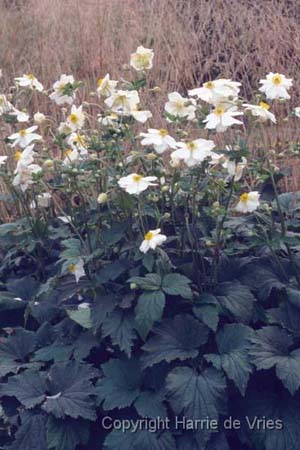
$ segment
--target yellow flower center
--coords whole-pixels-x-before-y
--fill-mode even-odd
[[[31,73],[30,73],[26,75],[27,78],[31,80],[35,80],[37,78]]]
[[[249,195],[248,193],[243,193],[240,197],[240,201],[245,202],[247,202]]]
[[[77,135],[75,139],[74,138],[74,142],[80,144],[81,146],[85,146],[86,142],[85,141],[85,137],[82,135]]]
[[[214,83],[210,81],[205,83],[204,84],[205,88],[209,89],[213,89],[214,87]]]
[[[75,113],[71,113],[69,117],[69,120],[74,124],[76,124],[78,121],[78,117]]]
[[[149,63],[149,56],[145,54],[137,54],[136,57],[136,61],[138,66],[143,67],[147,67]]]
[[[97,86],[100,87],[101,87],[101,86],[103,82],[103,78],[99,78],[97,82]]]
[[[188,142],[187,145],[188,148],[192,153],[196,148],[197,147],[194,141],[190,141],[192,142]]]
[[[266,110],[269,110],[270,109],[270,105],[265,102],[261,101],[259,104],[260,107]]]
[[[134,175],[133,176],[133,181],[137,183],[140,182],[143,177],[140,175],[136,174]]]
[[[145,240],[150,241],[153,237],[154,236],[153,232],[150,231],[146,233],[144,237]]]
[[[220,116],[224,114],[225,110],[224,108],[219,106],[220,107],[216,107],[214,111],[214,113],[215,115]]]
[[[76,265],[74,264],[70,264],[68,267],[68,269],[70,273],[74,273],[76,270]]]
[[[164,137],[168,135],[168,131],[165,129],[160,129],[159,131],[159,135],[162,137]]]
[[[23,129],[19,131],[19,135],[22,137],[25,137],[27,133],[27,130],[25,129]]]
[[[276,85],[280,85],[282,83],[282,79],[281,75],[277,74],[273,76],[272,79],[272,83]]]
[[[65,152],[65,156],[68,157],[72,154],[72,149],[67,149]]]
[[[14,160],[18,162],[20,159],[22,155],[22,152],[20,151],[16,151],[15,155],[14,156]]]

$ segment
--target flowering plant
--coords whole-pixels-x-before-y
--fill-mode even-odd
[[[151,112],[143,108],[143,92],[148,88],[155,99],[160,89],[147,87],[146,74],[155,62],[154,51],[140,46],[131,57],[133,80],[112,80],[109,73],[99,80],[95,93],[81,104],[78,99],[82,83],[64,73],[48,92],[32,73],[18,77],[11,95],[0,95],[4,155],[0,157],[0,173],[4,190],[2,201],[13,220],[0,225],[1,248],[0,283],[1,333],[0,354],[2,442],[10,450],[64,450],[87,449],[182,450],[243,448],[247,449],[290,450],[299,446],[300,366],[299,330],[300,314],[299,193],[280,193],[277,183],[280,173],[266,144],[265,133],[279,119],[275,114],[277,102],[288,100],[292,81],[283,75],[271,73],[261,83],[258,102],[250,104],[240,96],[241,84],[228,79],[211,80],[184,96],[176,92],[168,94],[163,119],[155,126]],[[172,418],[170,428],[150,432],[143,428],[133,433],[131,427],[136,419]],[[209,418],[218,421],[218,430],[191,428],[177,430],[175,417],[193,420]],[[245,416],[252,422],[257,415],[284,422],[284,429],[248,429]],[[131,424],[126,433],[104,427],[103,417],[114,419],[127,418]],[[228,416],[235,416],[242,423],[239,431],[223,429],[221,420]],[[251,157],[250,146],[255,137],[260,156],[258,162]],[[48,101],[57,105],[58,122],[49,113]],[[33,98],[38,111],[30,109]],[[29,110],[22,110],[25,97]]]

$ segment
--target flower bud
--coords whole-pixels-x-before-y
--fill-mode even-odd
[[[52,159],[48,159],[44,161],[43,166],[44,168],[49,169],[53,169],[54,165],[54,161]]]
[[[98,204],[104,204],[106,203],[108,198],[107,194],[103,192],[104,193],[100,193],[98,196],[97,200]]]
[[[135,283],[130,283],[130,289],[133,290],[137,289],[137,284]]]
[[[42,113],[38,112],[34,114],[34,122],[39,125],[39,124],[43,123],[46,119],[45,115]]]

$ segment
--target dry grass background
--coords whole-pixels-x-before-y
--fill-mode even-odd
[[[209,79],[222,76],[242,81],[245,95],[250,98],[254,89],[258,87],[258,80],[271,70],[281,72],[294,79],[293,97],[289,107],[300,104],[300,0],[0,0],[0,66],[3,71],[2,85],[9,87],[13,77],[31,71],[49,88],[61,73],[72,73],[79,79],[85,80],[88,91],[95,90],[96,80],[109,71],[114,79],[125,75],[122,66],[128,62],[130,53],[140,44],[154,48],[155,54],[155,65],[149,74],[150,84],[162,87],[160,107],[145,101],[159,121],[158,110],[165,100],[167,92],[178,90],[184,93],[188,89],[196,86]],[[283,132],[280,126],[270,137],[270,145],[280,151],[290,141],[300,141],[300,135],[293,119],[291,124]],[[298,189],[300,185],[299,168],[293,161],[290,177],[285,181],[288,188]]]

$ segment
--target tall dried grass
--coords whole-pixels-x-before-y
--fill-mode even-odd
[[[258,84],[258,80],[271,70],[281,72],[294,79],[293,97],[290,106],[300,104],[300,3],[294,0],[0,0],[0,65],[4,74],[4,85],[9,86],[14,76],[30,71],[40,78],[48,89],[60,73],[73,73],[77,79],[85,80],[89,91],[94,90],[97,78],[109,71],[114,78],[125,76],[121,66],[128,63],[129,55],[140,43],[155,49],[155,64],[149,75],[151,85],[160,85],[162,92],[160,106],[151,104],[151,98],[146,101],[155,114],[165,101],[166,93],[175,90],[185,91],[211,78],[222,76],[242,81],[245,95],[249,98]],[[279,141],[300,140],[293,125],[282,136],[280,131],[273,144],[277,146]],[[292,188],[299,188],[298,168],[293,165]],[[161,114],[155,115],[158,121]]]

